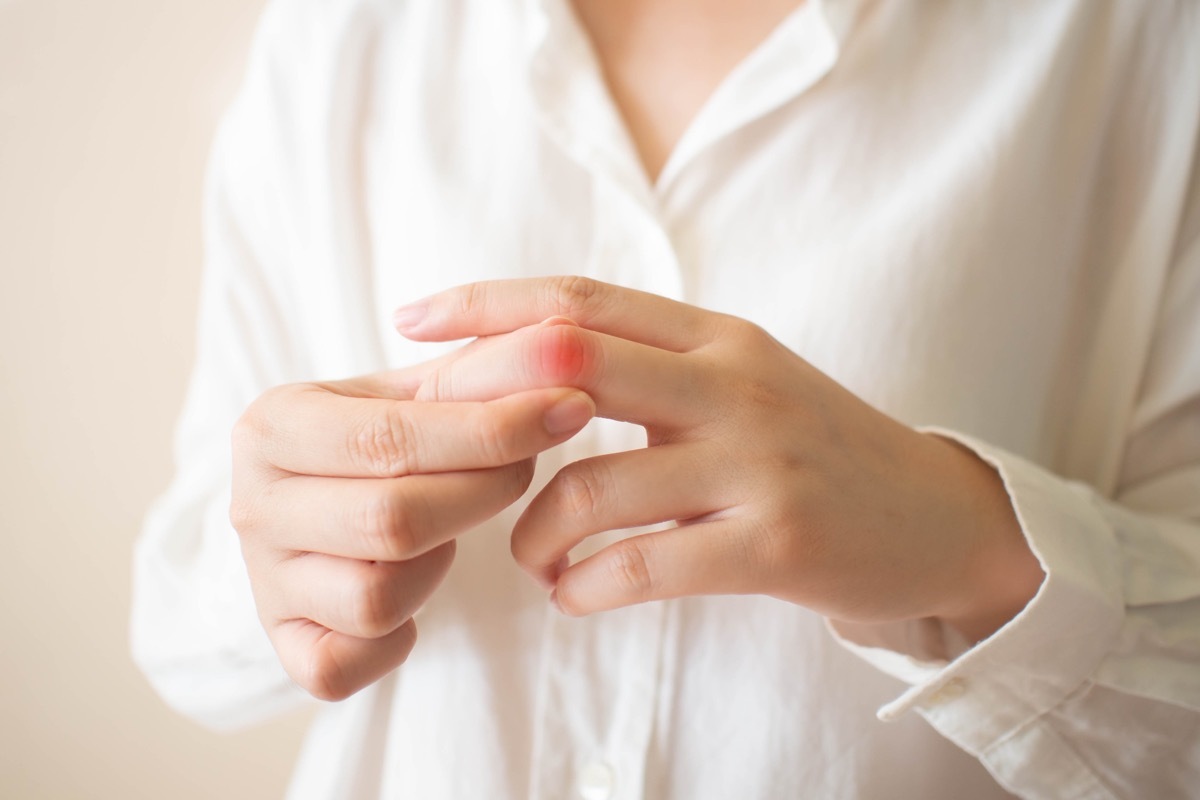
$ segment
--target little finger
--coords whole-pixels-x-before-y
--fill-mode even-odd
[[[617,542],[572,566],[560,575],[553,596],[554,602],[566,614],[576,616],[652,601],[692,595],[769,593],[769,578],[774,560],[771,535],[740,519],[733,518],[688,525],[635,536]]]
[[[285,671],[303,689],[318,699],[328,701],[342,700],[383,677],[405,661],[416,643],[416,624],[411,619],[388,635],[377,639],[364,639],[333,631],[308,620],[295,620],[275,628],[272,640]]]

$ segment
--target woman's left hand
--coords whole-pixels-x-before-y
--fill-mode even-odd
[[[595,399],[599,415],[644,425],[649,439],[646,449],[589,458],[566,466],[531,503],[512,533],[512,550],[518,562],[547,588],[554,588],[557,605],[567,614],[583,614],[651,600],[698,594],[761,593],[797,603],[837,620],[876,622],[932,617],[942,619],[973,640],[984,638],[1022,609],[1044,576],[1024,537],[998,474],[972,452],[946,439],[918,432],[877,411],[748,321],[584,278],[493,281],[457,287],[398,311],[396,327],[410,339],[431,341],[494,336],[428,377],[416,398],[443,401],[486,400],[533,388],[567,386],[582,389]],[[590,534],[675,520],[679,526],[626,538],[571,566],[566,554]]]

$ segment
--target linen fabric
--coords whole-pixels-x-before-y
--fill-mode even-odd
[[[722,83],[687,130],[656,182],[647,180],[582,31],[565,0],[274,0],[264,14],[243,87],[222,126],[212,155],[207,203],[207,252],[196,366],[177,436],[178,474],[150,514],[137,549],[132,635],[136,659],[170,705],[215,728],[245,725],[310,701],[284,675],[257,619],[229,515],[229,429],[250,400],[276,383],[344,377],[417,362],[449,348],[404,342],[388,325],[393,307],[455,284],[499,277],[581,274],[749,318],[870,403],[906,423],[959,440],[997,468],[1048,578],[1030,605],[991,638],[972,646],[930,622],[832,626],[806,609],[761,596],[693,597],[568,620],[511,561],[507,536],[521,504],[461,539],[451,575],[418,616],[419,641],[406,665],[349,700],[321,707],[296,770],[291,798],[1000,798],[1189,797],[1200,787],[1200,185],[1195,158],[1200,110],[1200,6],[1191,2],[805,2]],[[539,460],[539,486],[561,465],[588,455],[645,445],[640,430],[602,420]],[[589,553],[625,532],[595,537],[577,555]]]

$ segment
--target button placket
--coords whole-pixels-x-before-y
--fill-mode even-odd
[[[580,771],[577,786],[578,793],[582,800],[610,800],[613,796],[616,784],[616,774],[612,765],[605,761],[597,760],[587,763]]]
[[[610,182],[603,176],[594,177],[593,200],[593,244],[589,259],[588,274],[600,280],[678,300],[683,300],[684,286],[683,273],[668,232],[656,211],[625,191],[621,185]]]
[[[538,709],[536,744],[533,752],[531,798],[555,800],[574,796],[642,800],[647,758],[659,700],[663,638],[664,603],[653,603],[578,619],[564,617],[550,610]]]

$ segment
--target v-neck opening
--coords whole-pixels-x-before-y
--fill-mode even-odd
[[[535,36],[533,59],[554,48],[576,63],[559,66],[583,71],[574,89],[594,94],[589,98],[569,98],[599,104],[604,108],[592,110],[604,121],[584,132],[574,130],[574,134],[592,138],[591,149],[608,154],[609,166],[621,174],[622,182],[635,182],[644,201],[657,205],[684,168],[706,149],[806,91],[830,70],[837,58],[839,44],[824,11],[825,0],[806,0],[787,16],[719,81],[675,141],[661,170],[653,181],[636,145],[627,120],[616,101],[591,38],[569,0],[531,0],[535,12],[544,15],[543,27]],[[573,121],[559,118],[559,130],[567,134]],[[612,137],[609,142],[596,141],[595,133]]]
[[[837,57],[838,45],[823,13],[821,0],[806,0],[776,26],[767,36],[726,74],[694,115],[671,150],[653,185],[656,194],[664,193],[683,168],[707,148],[807,91],[829,71]]]

